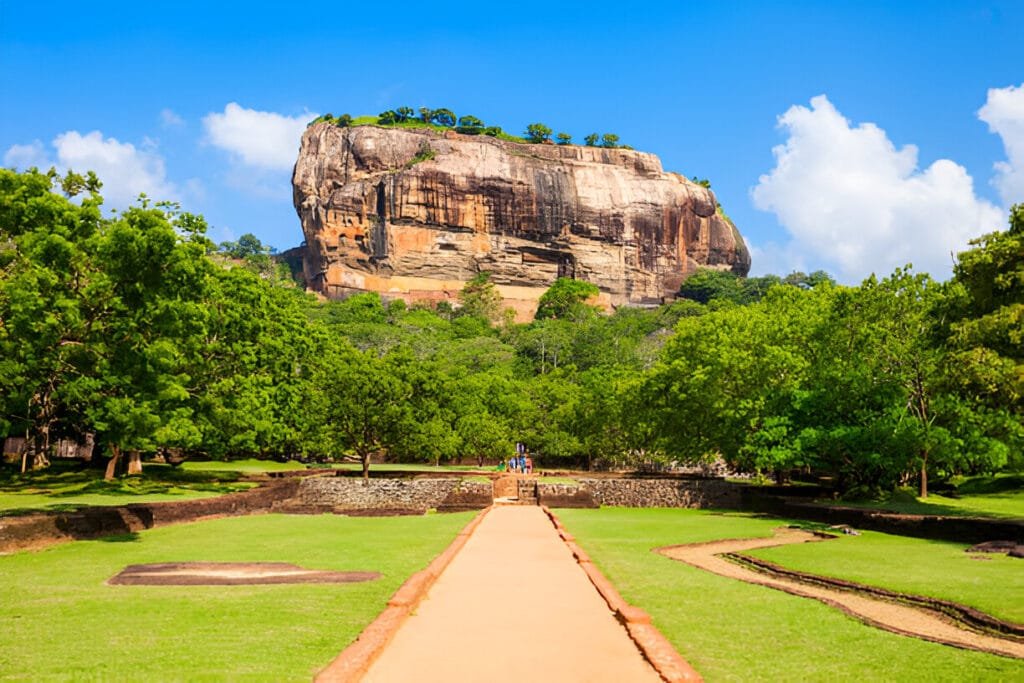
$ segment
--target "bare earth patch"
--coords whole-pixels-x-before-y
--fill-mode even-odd
[[[828,585],[829,578],[803,575],[803,581],[790,577],[763,573],[738,564],[722,556],[755,549],[794,543],[821,541],[823,537],[804,531],[782,528],[771,538],[726,540],[707,543],[665,547],[656,550],[663,555],[723,576],[783,591],[794,595],[814,599],[836,608],[865,623],[885,630],[934,642],[1016,658],[1024,658],[1024,640],[1011,634],[1004,637],[967,630],[953,620],[929,610],[897,603],[880,597],[853,590],[849,583],[844,591]],[[808,579],[821,579],[811,584]]]
[[[306,569],[289,563],[273,562],[243,563],[219,562],[180,562],[130,565],[109,580],[107,584],[118,585],[230,585],[362,582],[377,579],[382,575],[377,572],[343,572]]]

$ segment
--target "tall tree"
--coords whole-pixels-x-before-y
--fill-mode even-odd
[[[111,293],[109,283],[96,266],[95,241],[103,222],[100,213],[99,183],[92,174],[84,178],[70,171],[62,180],[53,173],[45,175],[34,170],[21,174],[0,168],[0,386],[3,409],[0,425],[5,433],[24,433],[29,443],[21,466],[45,466],[54,426],[61,415],[80,408],[80,399],[89,393],[89,385],[95,374],[97,341],[103,338],[106,313]],[[70,194],[86,188],[90,193],[79,206],[52,191],[54,181]]]
[[[986,235],[972,242],[973,248],[959,255],[954,270],[955,290],[950,308],[951,328],[951,342],[955,351],[952,367],[959,383],[994,408],[1008,408],[1018,415],[1024,415],[1024,203],[1011,207],[1008,230]]]
[[[188,220],[181,224],[199,230],[200,234],[181,233],[166,211],[143,204],[123,213],[104,228],[97,251],[113,290],[106,340],[98,348],[102,363],[98,378],[102,382],[89,414],[111,448],[112,457],[107,470],[107,479],[114,477],[123,452],[129,452],[129,473],[141,472],[140,453],[164,446],[194,446],[201,436],[192,419],[194,406],[190,400],[193,378],[186,372],[201,349],[207,312],[202,302],[213,265],[205,256],[207,242],[200,232],[206,226]]]
[[[402,364],[370,352],[358,351],[342,340],[327,344],[312,371],[313,389],[309,397],[309,410],[316,417],[311,422],[312,440],[318,441],[322,450],[336,457],[352,451],[361,461],[364,483],[368,483],[371,456],[387,451],[400,441],[402,428],[410,423],[412,387],[398,370]]]

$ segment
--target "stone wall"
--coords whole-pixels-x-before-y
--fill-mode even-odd
[[[492,482],[477,482],[454,478],[412,478],[370,479],[366,486],[360,478],[338,477],[323,478],[318,477],[302,480],[295,501],[299,506],[340,510],[382,510],[393,509],[409,511],[475,509],[486,507],[492,503]]]
[[[598,504],[604,506],[699,508],[739,508],[741,504],[741,486],[719,479],[631,479],[577,478],[580,487],[587,490]]]
[[[598,508],[598,504],[587,488],[576,485],[560,484],[542,484],[537,484],[537,499],[539,504],[554,508]]]

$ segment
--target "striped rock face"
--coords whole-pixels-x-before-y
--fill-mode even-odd
[[[656,155],[629,150],[505,142],[494,138],[423,129],[380,128],[371,126],[340,128],[320,122],[305,131],[293,176],[293,196],[306,241],[304,268],[310,287],[333,299],[363,290],[409,301],[454,301],[465,282],[485,270],[521,320],[531,317],[539,297],[560,276],[588,281],[600,287],[602,306],[654,305],[672,297],[685,277],[700,266],[748,273],[751,258],[736,227],[720,212],[713,192],[677,174],[664,172]]]

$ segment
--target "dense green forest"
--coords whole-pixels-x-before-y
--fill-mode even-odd
[[[821,273],[746,279],[706,270],[686,280],[680,299],[655,309],[623,308],[605,315],[586,303],[596,287],[561,279],[545,294],[535,322],[513,325],[485,272],[466,285],[456,306],[418,307],[364,293],[342,301],[317,301],[277,268],[254,237],[218,247],[206,237],[206,221],[173,205],[147,202],[105,217],[95,176],[0,172],[0,435],[28,437],[27,464],[43,467],[54,441],[94,434],[98,452],[108,457],[108,475],[141,466],[140,456],[168,450],[217,458],[248,456],[322,459],[383,454],[392,460],[440,463],[505,458],[523,440],[543,466],[603,467],[704,461],[719,456],[735,468],[784,479],[798,473],[833,477],[844,492],[880,490],[958,473],[982,473],[1024,466],[1024,204],[1011,209],[1009,230],[982,237],[957,260],[953,280],[941,284],[906,269],[847,288]]]

